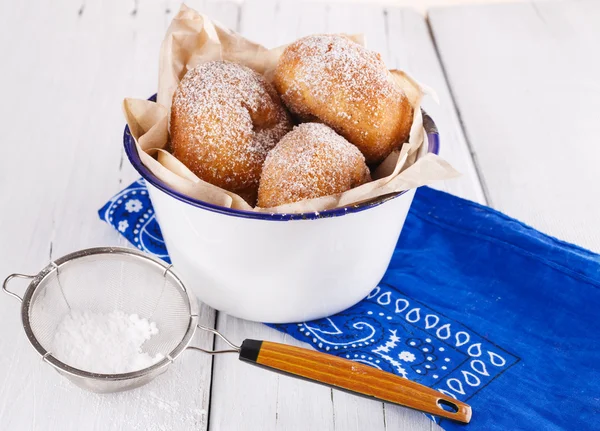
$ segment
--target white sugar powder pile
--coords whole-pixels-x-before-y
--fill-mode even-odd
[[[161,354],[157,354],[153,357],[142,351],[142,344],[158,333],[158,329],[155,322],[151,322],[135,314],[129,315],[121,311],[114,311],[107,314],[85,311],[73,310],[59,323],[53,341],[53,354],[61,361],[71,366],[85,371],[104,374],[115,374],[136,371],[151,366],[165,357]]]

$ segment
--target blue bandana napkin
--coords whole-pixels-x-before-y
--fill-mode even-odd
[[[359,304],[334,316],[316,321],[272,326],[310,344],[315,349],[364,363],[406,377],[470,404],[473,409],[472,423],[466,426],[435,418],[447,430],[597,430],[600,407],[600,256],[547,236],[492,209],[424,187],[418,190],[390,265],[381,283]],[[137,247],[169,261],[143,180],[139,180],[118,194],[99,211],[100,217],[111,224]]]

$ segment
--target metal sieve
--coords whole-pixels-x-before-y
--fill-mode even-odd
[[[401,405],[462,422],[469,422],[472,413],[469,406],[437,391],[400,377],[365,365],[331,355],[297,347],[257,340],[244,340],[241,346],[235,346],[216,330],[199,325],[199,308],[196,298],[183,284],[169,265],[137,250],[113,247],[103,247],[83,250],[69,254],[50,263],[36,275],[12,274],[5,279],[2,287],[6,293],[22,302],[21,309],[22,325],[31,344],[46,362],[79,387],[95,392],[104,393],[128,390],[144,385],[163,372],[187,348],[211,354],[222,353],[238,353],[241,360],[292,376],[299,377],[364,396]],[[144,351],[153,356],[159,352],[165,357],[152,366],[136,371],[119,374],[99,374],[76,368],[64,362],[64,352],[52,351],[53,339],[58,325],[71,310],[87,311],[107,314],[116,310],[140,316],[156,323],[160,332],[144,343]],[[197,328],[208,331],[222,338],[231,348],[226,350],[207,350],[189,345]],[[15,278],[31,279],[23,298],[8,289],[8,283]]]

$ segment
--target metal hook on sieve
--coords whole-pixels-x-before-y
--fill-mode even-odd
[[[208,327],[198,324],[197,328],[210,332],[219,337],[228,345],[233,349],[217,350],[209,350],[203,349],[199,347],[193,346],[188,346],[187,349],[191,349],[200,351],[211,355],[225,353],[239,353],[242,349],[234,344],[219,332],[212,328]]]
[[[32,279],[36,277],[35,276],[16,273],[9,275],[4,281],[2,285],[2,288],[5,293],[15,298],[21,302],[23,302],[23,298],[18,295],[15,293],[8,290],[8,282],[14,278]]]

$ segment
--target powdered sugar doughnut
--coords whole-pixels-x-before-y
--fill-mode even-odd
[[[326,125],[317,123],[305,123],[296,127],[284,137],[268,155],[263,167],[258,194],[258,206],[266,208],[313,198],[331,195],[349,190],[370,180],[370,173],[363,156],[357,148]]]
[[[292,123],[275,90],[261,75],[242,65],[224,61],[213,61],[201,65],[187,72],[174,94],[171,115],[170,131],[173,154],[200,178],[219,187],[248,196],[255,196],[263,163],[267,154],[292,127]]]
[[[361,150],[368,163],[378,163],[407,140],[412,122],[413,109],[403,92],[392,83],[387,69],[379,54],[369,50],[341,35],[313,35],[301,39],[288,46],[280,58],[274,76],[274,84],[288,108],[304,120],[318,120],[330,126]]]

